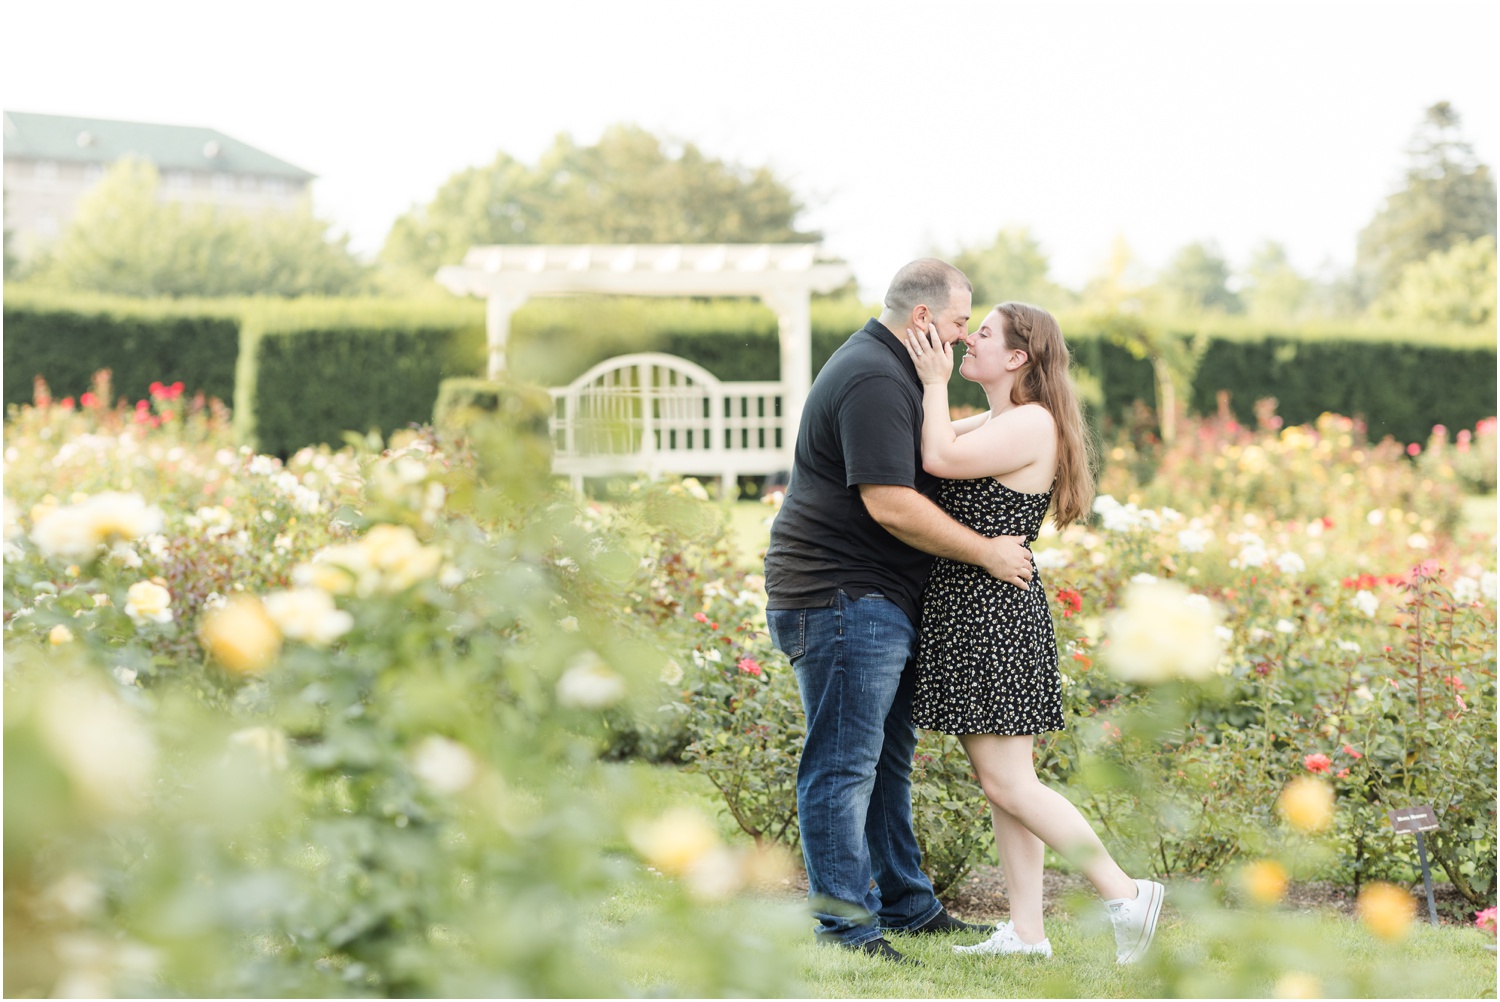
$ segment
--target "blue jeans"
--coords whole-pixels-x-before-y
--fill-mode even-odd
[[[912,930],[933,918],[942,910],[922,867],[912,821],[910,777],[917,736],[911,720],[917,630],[898,606],[876,593],[854,600],[839,591],[834,607],[767,611],[771,640],[793,662],[806,718],[806,737],[798,772],[797,796],[802,847],[819,940],[854,947],[882,936],[881,929]]]

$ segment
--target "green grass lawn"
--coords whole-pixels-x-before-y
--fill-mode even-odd
[[[1466,531],[1494,536],[1496,532],[1497,506],[1497,497],[1494,493],[1487,495],[1472,495],[1465,498],[1463,507],[1464,527]]]
[[[880,998],[1069,997],[1136,998],[1182,995],[1216,997],[1272,997],[1287,974],[1311,972],[1326,997],[1496,997],[1495,954],[1485,947],[1493,941],[1466,927],[1416,925],[1405,943],[1389,944],[1377,939],[1356,922],[1332,911],[1301,913],[1286,909],[1254,913],[1219,908],[1191,885],[1171,885],[1153,953],[1140,967],[1122,968],[1114,964],[1112,935],[1095,901],[1070,901],[1047,921],[1053,959],[959,956],[950,947],[982,938],[972,934],[928,938],[892,937],[897,948],[920,961],[921,967],[897,966],[811,942],[812,921],[797,893],[774,894],[755,902],[755,922],[737,922],[733,903],[715,907],[702,920],[721,923],[736,934],[771,939],[784,954],[800,987],[795,994],[821,998]],[[715,789],[701,776],[671,767],[627,763],[608,766],[634,788],[631,810],[650,813],[688,804],[715,818],[724,838],[741,843],[745,839],[720,806]],[[661,949],[634,949],[624,962],[637,989],[650,995],[693,985],[692,961],[663,944]],[[628,927],[633,918],[657,905],[657,897],[648,886],[613,898],[600,915],[599,949],[609,949],[608,930]],[[963,915],[970,921],[995,921],[996,915]]]

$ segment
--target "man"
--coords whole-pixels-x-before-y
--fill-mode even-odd
[[[954,521],[931,500],[939,481],[923,471],[921,460],[922,388],[900,335],[934,326],[946,343],[966,335],[973,289],[960,270],[929,257],[903,266],[889,285],[882,312],[836,351],[814,381],[803,413],[786,500],[773,525],[766,560],[768,623],[774,644],[789,657],[796,671],[807,726],[797,785],[801,838],[819,939],[896,961],[904,958],[882,936],[882,930],[916,934],[978,929],[946,914],[921,867],[911,815],[910,772],[917,738],[910,716],[922,588],[934,554],[981,566],[999,579],[1024,587],[1030,577],[1030,554],[1019,537],[987,538]]]

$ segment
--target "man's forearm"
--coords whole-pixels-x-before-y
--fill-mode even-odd
[[[886,530],[906,544],[930,554],[969,564],[983,565],[987,538],[957,522],[933,502],[917,491],[906,488],[865,487],[861,487],[861,493],[871,514]]]

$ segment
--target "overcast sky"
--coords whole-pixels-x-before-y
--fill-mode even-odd
[[[498,149],[531,163],[560,131],[588,144],[610,123],[629,121],[747,165],[769,164],[809,204],[802,225],[823,231],[828,251],[848,258],[867,294],[879,294],[892,271],[913,256],[989,240],[1002,225],[1028,225],[1051,257],[1055,279],[1076,286],[1099,268],[1117,234],[1125,237],[1145,265],[1158,268],[1190,240],[1213,239],[1237,266],[1262,239],[1281,240],[1303,271],[1352,263],[1356,234],[1400,180],[1404,147],[1427,105],[1453,101],[1480,156],[1493,166],[1500,127],[1496,2],[1096,3],[912,2],[746,2],[427,0],[421,3],[116,1],[8,4],[0,87],[5,109],[214,127],[318,174],[314,208],[350,234],[356,250],[374,254],[396,215],[428,200],[453,171],[492,160]]]

